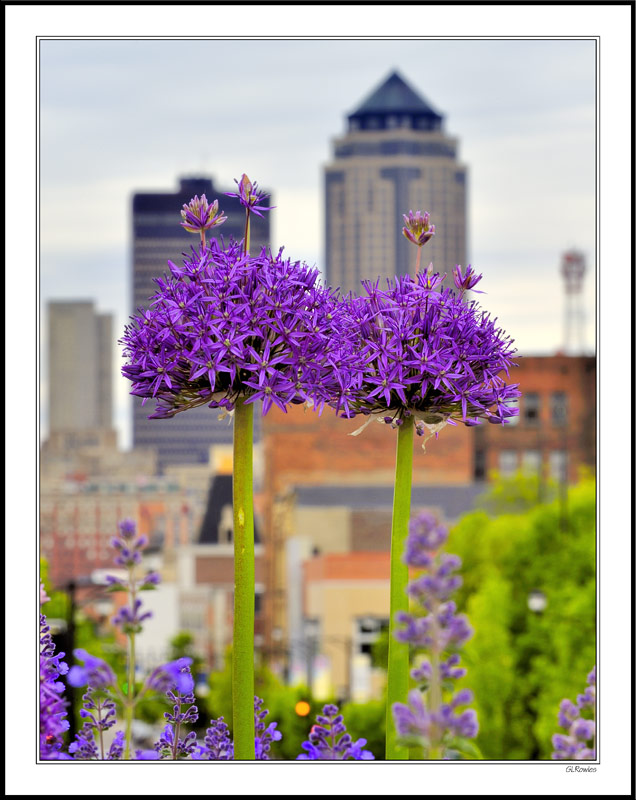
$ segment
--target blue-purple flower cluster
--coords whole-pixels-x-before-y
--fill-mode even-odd
[[[323,707],[322,714],[316,716],[316,724],[312,727],[307,741],[302,743],[302,747],[306,752],[297,756],[297,760],[374,760],[373,752],[363,749],[368,740],[362,738],[353,743],[351,735],[347,733],[345,724],[337,706],[333,704],[328,704]]]
[[[136,596],[138,592],[154,589],[160,582],[160,575],[154,571],[149,571],[141,577],[137,577],[137,567],[142,563],[142,552],[148,542],[147,536],[137,534],[136,522],[131,519],[125,519],[119,525],[119,534],[110,541],[117,554],[114,560],[115,564],[125,569],[126,576],[122,577],[110,575],[106,576],[109,591],[124,591],[128,593],[129,604],[121,607],[111,621],[115,625],[121,628],[122,632],[128,635],[138,633],[142,630],[142,623],[153,615],[151,611],[142,612],[142,600]]]
[[[68,752],[73,755],[75,760],[121,760],[124,747],[124,731],[117,732],[109,747],[108,752],[105,751],[103,734],[116,724],[116,709],[114,700],[107,692],[96,690],[89,686],[83,697],[83,703],[79,714],[85,721],[83,727],[75,736],[75,741],[69,745]]]
[[[39,746],[40,758],[44,760],[57,760],[69,758],[62,750],[64,732],[69,729],[69,722],[66,718],[67,714],[67,703],[63,697],[64,684],[58,679],[68,672],[68,666],[63,660],[64,652],[56,653],[49,626],[45,615],[40,612],[40,621],[39,674],[40,678],[39,705],[39,721],[40,727]],[[42,603],[49,599],[42,589],[40,596]]]
[[[128,361],[122,373],[133,382],[131,394],[158,401],[152,418],[165,418],[201,405],[232,411],[239,397],[250,403],[261,400],[263,415],[275,404],[285,412],[289,404],[307,402],[321,407],[332,398],[342,369],[356,360],[349,342],[352,336],[340,336],[346,307],[336,294],[318,284],[319,270],[283,258],[281,250],[275,258],[263,248],[259,256],[244,254],[241,244],[233,241],[224,248],[214,238],[208,247],[191,253],[180,267],[169,261],[171,276],[156,280],[159,289],[147,310],[141,309],[126,328],[121,342]]]
[[[206,731],[203,745],[198,746],[192,755],[193,760],[234,760],[234,746],[227,726],[222,716],[216,720],[212,720]],[[277,722],[264,723],[270,711],[262,708],[264,701],[255,695],[254,700],[255,748],[255,760],[270,760],[270,752],[272,743],[282,739],[282,733],[277,730]]]
[[[559,725],[565,730],[565,734],[557,733],[552,738],[553,747],[552,760],[594,760],[596,756],[596,748],[595,744],[596,726],[594,721],[596,705],[596,667],[587,675],[587,685],[583,693],[578,695],[576,704],[566,698],[561,701],[558,716]],[[583,717],[584,713],[591,713],[593,718]]]
[[[166,690],[166,698],[172,703],[172,712],[165,712],[164,716],[167,723],[159,739],[155,744],[154,749],[159,754],[161,759],[181,760],[190,757],[196,748],[196,733],[191,731],[181,738],[182,726],[196,722],[198,718],[198,709],[195,704],[194,689],[194,681],[191,674],[190,667],[192,660],[185,657],[171,663],[177,668],[173,670],[175,684]]]
[[[392,708],[397,734],[405,740],[421,746],[428,757],[446,758],[452,749],[458,749],[458,740],[474,738],[478,732],[477,716],[473,709],[460,710],[472,701],[473,695],[469,689],[453,690],[451,681],[464,677],[466,670],[458,666],[461,659],[457,651],[471,637],[472,631],[464,614],[457,614],[456,605],[450,598],[461,584],[461,577],[454,572],[461,566],[460,558],[440,551],[448,537],[448,530],[438,523],[432,514],[424,512],[413,519],[410,524],[404,559],[408,565],[422,571],[409,583],[407,591],[417,602],[421,609],[420,614],[401,612],[397,620],[405,626],[395,634],[397,639],[410,644],[424,653],[410,673],[421,686],[409,692],[407,704],[395,703]]]
[[[367,296],[352,297],[348,304],[350,316],[349,328],[357,332],[358,340],[354,345],[358,355],[358,367],[332,404],[341,416],[374,415],[394,427],[413,421],[419,435],[438,433],[443,425],[460,421],[469,426],[479,424],[483,419],[500,425],[519,412],[514,404],[520,393],[517,384],[507,384],[503,377],[514,364],[512,342],[487,312],[480,310],[476,302],[463,297],[465,287],[477,283],[470,269],[455,276],[459,294],[448,288],[439,290],[444,276],[430,271],[416,275],[387,279],[387,289],[380,289],[380,282],[362,281]]]

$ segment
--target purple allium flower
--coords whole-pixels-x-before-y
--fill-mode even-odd
[[[478,293],[484,293],[479,290],[475,290],[473,287],[482,279],[483,275],[477,275],[471,266],[472,265],[468,265],[464,274],[463,275],[461,265],[456,265],[453,270],[454,283],[457,289],[461,291],[462,295],[467,290],[472,290]]]
[[[415,213],[411,210],[408,215],[403,215],[405,226],[402,230],[405,237],[411,242],[420,247],[427,243],[435,234],[435,226],[430,224],[430,214],[427,212],[416,211]]]
[[[121,372],[133,383],[131,394],[158,401],[151,418],[166,418],[202,404],[229,412],[241,396],[249,403],[261,400],[263,415],[275,404],[284,411],[290,403],[309,403],[321,410],[335,393],[344,393],[359,360],[350,343],[355,335],[344,323],[349,321],[347,306],[334,292],[318,285],[318,270],[283,259],[281,250],[275,258],[264,249],[258,257],[244,254],[240,243],[232,242],[223,248],[213,239],[208,249],[185,259],[182,268],[169,262],[171,276],[156,280],[158,288],[149,309],[132,318],[121,341],[128,361]]]
[[[487,312],[480,310],[475,301],[467,301],[450,289],[436,290],[442,276],[425,273],[414,277],[404,276],[388,280],[386,290],[379,289],[379,282],[362,281],[367,296],[351,298],[348,304],[350,318],[344,328],[357,332],[358,340],[348,344],[358,355],[357,368],[350,371],[349,380],[331,404],[340,416],[351,417],[359,413],[374,415],[396,427],[403,421],[413,417],[418,435],[435,435],[448,423],[479,424],[483,419],[502,424],[519,412],[509,404],[520,395],[517,384],[506,384],[500,373],[507,374],[515,351],[510,340]]]
[[[342,715],[336,705],[328,704],[323,707],[322,714],[316,716],[316,724],[312,727],[307,741],[302,743],[302,748],[308,752],[297,755],[297,760],[374,760],[374,754],[364,749],[367,739],[360,739],[354,742],[346,730]]]
[[[39,600],[40,605],[50,601],[50,599],[47,594],[44,585],[41,581],[40,585],[40,589]]]
[[[269,753],[271,746],[271,742],[282,740],[282,733],[277,730],[277,722],[271,722],[266,726],[264,720],[270,712],[266,709],[262,711],[263,699],[255,696],[254,701],[255,729],[255,760],[269,760]]]
[[[69,727],[69,722],[66,718],[68,702],[63,698],[64,684],[57,679],[68,672],[68,665],[60,660],[66,655],[62,652],[56,654],[55,647],[45,615],[40,614],[40,644],[39,667],[40,686],[39,707],[40,740],[39,745],[40,758],[44,760],[56,760],[68,758],[61,750],[63,742],[63,736]]]
[[[205,193],[200,198],[196,195],[188,204],[184,204],[181,213],[182,220],[181,225],[186,231],[193,233],[199,233],[221,224],[228,218],[218,211],[219,204],[217,199],[211,204],[208,203]]]
[[[76,659],[84,662],[84,666],[73,665],[68,672],[67,680],[68,684],[74,687],[88,686],[90,689],[101,690],[106,689],[116,684],[116,678],[111,668],[106,662],[101,659],[91,655],[83,649],[75,649],[74,654]]]
[[[260,212],[267,212],[276,207],[258,205],[270,195],[258,192],[258,186],[257,182],[251,182],[245,173],[240,180],[235,179],[238,189],[238,193],[224,193],[228,196],[238,198],[240,203],[249,211],[261,217],[265,216]]]
[[[596,760],[596,748],[595,743],[596,727],[594,719],[581,716],[583,712],[587,713],[591,712],[594,718],[596,706],[596,666],[587,676],[588,684],[584,692],[578,696],[576,705],[567,698],[562,700],[559,707],[558,718],[559,725],[565,730],[565,734],[556,733],[552,738],[553,749],[552,760]]]
[[[233,760],[233,744],[229,733],[229,729],[222,716],[215,720],[211,720],[210,725],[207,729],[204,741],[204,745],[197,748],[192,755],[192,760]]]
[[[458,711],[458,707],[472,703],[472,691],[463,688],[452,694],[452,681],[464,677],[466,670],[459,667],[460,657],[456,651],[473,635],[465,615],[456,613],[456,603],[449,598],[461,584],[461,577],[453,574],[461,565],[461,560],[456,556],[441,551],[448,537],[448,531],[429,512],[423,512],[410,522],[404,557],[406,564],[422,571],[408,584],[407,593],[418,602],[421,609],[419,613],[398,612],[397,619],[404,627],[395,634],[398,640],[413,645],[423,652],[418,664],[410,673],[423,687],[409,692],[407,704],[394,703],[392,708],[397,734],[423,746],[428,758],[444,758],[457,739],[474,738],[478,732],[477,716],[473,709]]]

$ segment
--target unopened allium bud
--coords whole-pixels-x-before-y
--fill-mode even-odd
[[[402,230],[405,237],[410,241],[420,247],[427,243],[435,234],[435,226],[429,224],[430,218],[430,213],[417,211],[414,213],[410,210],[408,215],[403,215],[405,226]]]
[[[237,183],[238,189],[238,193],[224,193],[228,196],[238,198],[240,203],[250,212],[252,212],[258,216],[263,217],[262,211],[271,211],[273,207],[258,204],[268,197],[269,195],[259,192],[257,182],[251,182],[246,174],[243,174],[240,181],[235,179],[235,183]]]
[[[193,233],[199,233],[221,224],[225,222],[227,218],[223,213],[218,211],[218,199],[211,204],[209,204],[204,193],[200,198],[196,195],[188,204],[184,204],[181,213],[182,220],[181,225],[186,231]]]

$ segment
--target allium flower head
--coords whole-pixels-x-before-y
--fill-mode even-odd
[[[420,247],[427,243],[435,234],[435,226],[430,224],[430,214],[427,212],[416,211],[415,213],[411,210],[408,215],[403,215],[405,226],[402,230],[405,237],[411,242]]]
[[[445,424],[461,421],[466,425],[477,425],[484,419],[494,423],[504,423],[519,411],[509,405],[520,395],[517,384],[507,384],[501,374],[507,375],[515,351],[511,340],[488,314],[472,302],[459,297],[450,289],[436,290],[441,276],[426,273],[414,277],[404,276],[388,280],[386,289],[380,289],[379,282],[362,281],[367,296],[350,299],[349,307],[349,328],[357,332],[360,338],[352,345],[358,354],[358,370],[351,373],[349,385],[343,388],[333,403],[340,416],[351,417],[357,414],[373,415],[397,427],[413,417],[418,435],[436,435]]]
[[[198,233],[203,230],[207,230],[226,221],[227,217],[218,211],[219,204],[217,199],[211,204],[208,203],[205,193],[200,198],[196,195],[188,204],[184,204],[181,213],[182,220],[181,225],[186,231],[193,233]]]
[[[128,362],[121,372],[133,382],[131,394],[158,401],[151,418],[165,418],[200,405],[231,411],[239,397],[250,403],[261,399],[263,415],[275,404],[285,412],[288,404],[308,402],[320,408],[348,381],[348,372],[358,360],[350,344],[354,334],[340,323],[348,314],[345,304],[335,293],[318,285],[318,270],[283,258],[281,250],[275,258],[264,249],[255,258],[243,253],[240,243],[232,242],[223,249],[215,239],[202,254],[193,250],[181,268],[169,261],[171,276],[156,280],[159,289],[147,311],[142,311],[128,324],[122,342]]]
[[[258,205],[270,195],[259,192],[257,182],[251,182],[246,174],[243,174],[240,181],[235,179],[235,183],[237,183],[238,189],[238,193],[224,193],[228,196],[238,198],[240,203],[249,211],[261,217],[265,216],[260,212],[266,212],[271,210],[276,207]]]

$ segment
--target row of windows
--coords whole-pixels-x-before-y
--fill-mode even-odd
[[[499,461],[498,466],[501,476],[510,476],[520,469],[529,474],[539,474],[543,465],[542,451],[534,450],[528,450],[521,452],[513,450],[502,450],[499,454]],[[548,454],[548,467],[550,477],[557,481],[567,480],[567,453],[563,450],[551,450]]]
[[[508,424],[513,426],[520,423],[531,426],[538,426],[541,421],[542,397],[539,393],[533,392],[528,392],[523,394],[521,401],[519,416],[511,418]],[[566,393],[561,391],[551,392],[549,403],[550,403],[550,420],[552,425],[556,427],[562,427],[567,424],[568,412],[568,398]]]

